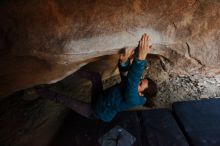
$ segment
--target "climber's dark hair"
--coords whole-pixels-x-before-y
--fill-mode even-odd
[[[147,77],[145,79],[149,80],[148,81],[148,88],[143,91],[142,92],[145,98],[147,98],[146,100],[146,104],[145,102],[144,106],[149,107],[154,107],[155,105],[153,101],[153,98],[156,97],[158,90],[156,82],[151,79]]]

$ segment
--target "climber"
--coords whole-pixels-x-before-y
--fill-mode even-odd
[[[36,91],[39,95],[61,103],[72,109],[76,112],[88,118],[94,118],[99,119],[103,121],[108,122],[112,120],[118,112],[126,110],[141,105],[148,105],[152,98],[156,96],[157,90],[157,86],[155,82],[149,78],[141,79],[141,77],[147,64],[146,57],[150,51],[149,40],[149,36],[146,34],[144,34],[139,42],[139,44],[136,50],[130,48],[126,48],[123,53],[120,53],[118,64],[119,69],[121,78],[121,82],[105,90],[103,90],[102,82],[101,78],[99,74],[94,72],[89,72],[81,69],[78,73],[82,76],[92,81],[92,99],[91,104],[86,103],[67,97],[60,95],[48,90],[46,90],[43,88],[36,88]],[[132,64],[130,66],[131,60],[133,60]],[[131,56],[136,55],[135,58]]]

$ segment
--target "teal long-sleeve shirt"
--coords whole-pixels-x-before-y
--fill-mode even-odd
[[[100,96],[94,104],[93,107],[96,117],[106,122],[110,122],[116,115],[117,113],[131,108],[139,105],[143,105],[146,101],[146,98],[139,96],[138,90],[138,86],[142,75],[147,64],[147,60],[139,60],[135,58],[131,66],[129,66],[129,62],[131,61],[128,61],[123,65],[119,63],[119,69],[121,76],[121,80],[120,84],[117,84],[105,90]],[[128,70],[128,74],[126,77],[122,75],[122,72]]]

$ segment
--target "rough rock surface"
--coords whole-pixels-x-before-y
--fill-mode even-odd
[[[4,100],[0,102],[0,145],[3,146],[10,146],[8,145],[15,146],[44,146],[48,145],[50,141],[59,127],[62,123],[65,116],[69,110],[66,109],[64,105],[55,103],[45,99],[46,98],[39,98],[33,101],[28,101],[22,100],[22,93],[21,91],[12,95]]]
[[[215,73],[219,72],[220,62],[220,40],[220,33],[219,29],[220,23],[220,2],[217,0],[180,0],[176,1],[170,0],[124,0],[120,1],[116,0],[49,0],[41,1],[29,0],[31,1],[4,0],[0,2],[0,19],[3,20],[0,24],[0,53],[1,62],[0,67],[1,71],[0,76],[1,81],[0,86],[0,95],[4,96],[18,90],[30,87],[37,84],[56,82],[76,71],[81,66],[91,61],[98,56],[117,53],[118,50],[126,46],[137,46],[139,40],[141,35],[146,32],[151,36],[153,47],[152,53],[163,56],[175,64],[174,72],[182,73],[191,72],[203,67],[212,67]]]
[[[41,145],[43,146],[48,144],[68,111],[64,105],[58,104],[41,97],[31,101],[27,101],[23,100],[23,91],[17,90],[25,89],[40,84],[48,84],[49,89],[64,95],[90,103],[90,82],[80,78],[74,73],[81,67],[87,64],[87,69],[98,71],[102,76],[105,88],[106,88],[120,81],[117,68],[117,62],[118,56],[111,54],[116,54],[122,48],[128,46],[137,46],[138,41],[143,33],[148,33],[152,39],[153,50],[147,59],[150,63],[150,68],[145,71],[145,74],[157,81],[159,88],[159,92],[157,98],[155,99],[156,107],[170,107],[172,102],[176,101],[215,97],[220,97],[220,10],[220,4],[219,0],[140,0],[46,0],[42,1],[32,0],[2,0],[0,3],[0,73],[0,145],[14,145],[18,146]]]

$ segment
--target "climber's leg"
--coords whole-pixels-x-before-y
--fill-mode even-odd
[[[99,73],[90,71],[83,69],[79,70],[78,72],[80,76],[89,80],[92,82],[91,97],[91,103],[94,104],[92,103],[96,102],[97,98],[101,96],[99,95],[101,95],[103,91],[103,87],[101,75]]]
[[[56,93],[52,91],[42,88],[37,88],[35,89],[38,94],[43,97],[45,97],[51,100],[61,103],[70,108],[74,111],[81,115],[85,117],[90,118],[93,113],[93,111],[91,107],[91,104],[86,103],[81,101],[76,100],[66,96],[60,95],[59,95]]]

